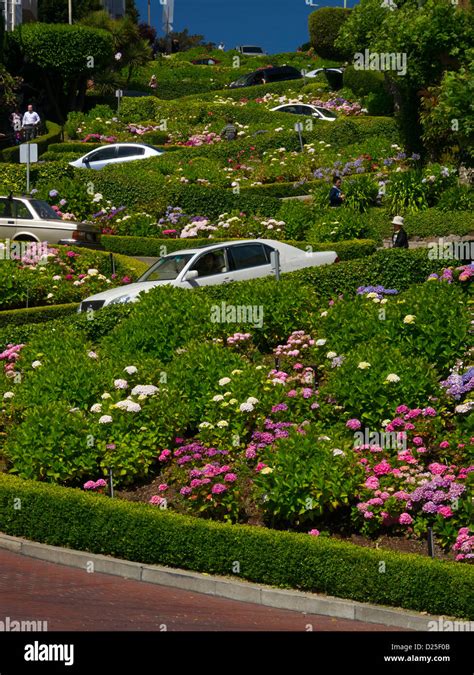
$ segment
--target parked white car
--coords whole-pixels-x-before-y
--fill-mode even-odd
[[[110,144],[93,150],[76,160],[69,163],[73,167],[80,168],[101,169],[107,165],[149,158],[162,155],[164,151],[159,150],[148,144],[128,143],[118,143],[116,144]]]
[[[140,294],[148,291],[157,286],[166,285],[189,289],[210,285],[224,284],[273,275],[274,271],[271,257],[272,251],[278,251],[280,271],[284,273],[304,268],[335,263],[338,259],[335,251],[307,252],[281,242],[265,239],[255,240],[243,240],[213,244],[205,247],[181,250],[162,257],[144,273],[136,283],[108,290],[85,299],[80,306],[79,311],[96,310],[105,306],[119,303],[136,302]]]
[[[245,56],[265,56],[266,52],[261,47],[257,46],[242,45],[235,48],[241,54]]]
[[[307,115],[320,120],[333,122],[337,119],[337,115],[333,111],[326,108],[309,104],[293,103],[276,106],[270,110],[277,112],[282,112],[301,115]]]
[[[305,73],[305,77],[308,78],[313,78],[317,77],[320,73],[331,72],[337,73],[341,75],[343,75],[344,71],[344,68],[332,67],[334,68],[318,68],[311,71]]]
[[[63,220],[47,202],[29,197],[15,197],[13,196],[0,196],[0,239],[6,239],[14,241],[46,242],[50,244],[63,244],[98,248],[100,244],[100,229],[90,224],[80,223],[72,221]]]

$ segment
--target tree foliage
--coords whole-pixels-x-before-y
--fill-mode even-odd
[[[336,39],[341,28],[348,18],[352,10],[338,7],[324,7],[312,13],[309,17],[308,24],[311,44],[319,55],[325,58],[344,58],[347,53],[347,49],[344,44],[335,45]]]
[[[19,26],[13,33],[8,34],[10,57],[15,63],[20,72],[28,82],[40,89],[45,88],[50,106],[54,109],[58,121],[63,122],[67,112],[81,106],[85,91],[87,80],[95,73],[107,68],[113,57],[113,43],[111,35],[103,30],[75,25],[31,23]]]

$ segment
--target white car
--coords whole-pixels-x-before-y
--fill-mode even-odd
[[[101,169],[110,164],[120,163],[153,157],[161,155],[165,153],[148,144],[128,143],[118,143],[116,144],[110,144],[93,150],[76,160],[69,163],[73,167],[80,168]]]
[[[241,54],[245,56],[266,56],[266,52],[259,46],[254,46],[242,45],[235,48]]]
[[[311,71],[305,73],[305,77],[308,78],[313,78],[317,77],[320,73],[331,72],[339,73],[341,76],[345,70],[342,68],[332,67],[334,68],[318,68]]]
[[[6,239],[12,241],[45,242],[49,244],[61,244],[99,248],[100,244],[100,229],[90,224],[74,222],[62,219],[50,205],[45,201],[28,197],[15,197],[11,195],[7,197],[0,195],[0,239]]]
[[[148,291],[157,286],[166,285],[189,289],[210,285],[224,284],[273,275],[274,268],[271,253],[278,251],[280,272],[289,272],[304,268],[334,263],[339,260],[335,251],[308,252],[278,241],[263,239],[256,240],[243,240],[213,244],[205,247],[181,250],[162,257],[144,273],[140,279],[135,283],[102,292],[83,300],[78,311],[96,310],[106,306],[119,303],[136,302],[140,294]]]
[[[331,110],[323,107],[310,104],[303,104],[298,102],[298,103],[283,104],[273,108],[270,110],[277,112],[282,112],[300,115],[307,115],[320,120],[333,122],[337,119],[337,115]]]

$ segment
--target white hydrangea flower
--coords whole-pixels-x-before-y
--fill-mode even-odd
[[[212,398],[212,401],[217,402],[224,400],[224,396],[222,395],[217,395]]]
[[[114,387],[117,389],[125,389],[128,387],[128,383],[126,380],[122,379],[117,379],[115,380],[114,381]]]
[[[102,400],[109,399],[111,398],[111,394],[107,392],[104,392],[101,396]]]
[[[38,360],[36,360],[31,364],[34,369],[38,368],[42,366],[42,363]]]
[[[403,323],[406,324],[411,324],[415,323],[416,317],[416,315],[406,315],[403,320]]]
[[[126,373],[130,375],[137,373],[137,367],[133,366],[128,366],[124,368],[124,372],[128,372]]]
[[[229,425],[229,424],[226,420],[222,420],[217,423],[217,427],[222,428],[228,427]]]
[[[104,424],[111,423],[113,420],[111,416],[109,415],[104,415],[99,418],[99,422],[100,424]]]
[[[250,397],[247,399],[247,403],[249,403],[253,405],[255,405],[260,401],[256,398],[254,397]]]
[[[199,424],[199,428],[202,429],[206,429],[215,428],[213,427],[215,426],[208,422],[203,422]]]
[[[95,276],[99,274],[99,272],[98,270],[94,268],[90,268],[89,270],[88,268],[87,275],[90,276]]]
[[[231,382],[231,379],[227,377],[226,377],[219,379],[218,383],[220,386],[224,386]]]
[[[328,359],[332,359],[337,357],[337,353],[333,351],[329,351],[326,355],[326,356]]]
[[[96,403],[91,406],[90,411],[94,413],[98,413],[102,412],[102,406],[100,403]]]
[[[318,339],[315,343],[316,346],[320,347],[325,345],[327,341],[326,339]]]
[[[372,365],[368,362],[363,361],[359,363],[358,366],[359,369],[367,369]]]
[[[131,394],[135,396],[138,395],[151,396],[155,394],[159,391],[158,387],[154,385],[137,385],[131,390]]]
[[[3,398],[6,399],[10,399],[14,397],[14,392],[8,391],[4,393]]]
[[[246,402],[244,403],[242,403],[239,408],[241,412],[252,412],[254,409],[254,405],[250,403]]]
[[[397,374],[391,373],[386,377],[386,381],[392,383],[396,383],[400,381],[400,377]]]
[[[119,409],[124,410],[128,412],[140,412],[142,408],[141,408],[140,404],[137,403],[130,400],[126,399],[115,404],[114,408],[115,407]]]

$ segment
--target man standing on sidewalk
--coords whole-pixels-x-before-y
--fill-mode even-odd
[[[22,127],[24,131],[25,140],[27,141],[31,140],[36,137],[40,121],[38,113],[33,110],[33,105],[29,104],[26,112],[24,113],[22,123]]]

